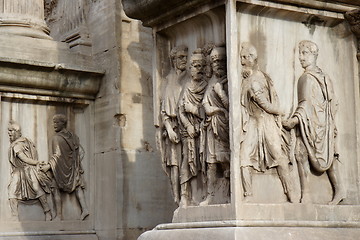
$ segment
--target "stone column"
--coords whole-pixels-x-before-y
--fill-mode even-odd
[[[46,25],[44,18],[44,0],[0,0],[0,34],[10,34],[46,39],[52,39],[49,35],[49,29]]]

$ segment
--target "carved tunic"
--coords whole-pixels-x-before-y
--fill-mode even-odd
[[[201,169],[199,160],[200,132],[200,125],[204,117],[204,113],[201,105],[205,91],[207,83],[205,79],[200,81],[191,81],[187,82],[185,86],[179,101],[179,109],[180,131],[181,136],[183,144],[182,151],[183,161],[181,162],[180,179],[181,184],[187,181],[192,177],[197,175],[197,174]],[[192,125],[195,130],[195,136],[193,137],[190,136],[187,130],[187,126]],[[191,109],[194,109],[194,112],[192,112],[186,108],[185,104],[192,105]]]
[[[72,193],[78,186],[84,187],[83,175],[83,170],[81,164],[80,151],[81,145],[80,147],[79,139],[76,135],[65,129],[61,130],[63,131],[57,133],[52,139],[52,152],[53,154],[49,161],[55,180],[59,189],[65,192]]]
[[[241,138],[240,157],[241,166],[246,167],[250,166],[259,171],[265,171],[265,169],[278,166],[281,159],[286,159],[282,147],[284,147],[281,135],[281,123],[279,117],[273,114],[278,111],[278,98],[270,78],[265,74],[257,70],[247,78],[245,78],[242,87],[241,101],[242,123],[242,129],[243,133]]]
[[[310,162],[315,169],[320,172],[326,171],[331,165],[333,161],[335,152],[335,134],[336,128],[334,119],[337,109],[337,102],[335,98],[332,83],[329,77],[320,70],[317,66],[315,69],[305,71],[298,81],[298,94],[299,104],[294,115],[299,119],[300,135],[303,143],[307,151]]]
[[[214,113],[212,116],[207,116],[204,125],[206,129],[206,138],[202,145],[205,148],[200,152],[204,152],[203,155],[207,163],[220,163],[229,162],[230,151],[229,148],[229,127],[228,104],[228,99],[223,99],[215,92],[214,87],[216,83],[220,82],[224,90],[227,92],[227,80],[226,75],[223,79],[219,79],[214,75],[210,80],[206,89],[203,101],[203,106],[208,105],[212,107],[217,107],[223,109],[224,111]]]
[[[172,70],[169,74],[164,81],[162,91],[162,96],[160,105],[161,109],[161,114],[163,137],[162,148],[163,158],[163,163],[166,171],[166,167],[179,166],[180,161],[181,157],[181,143],[174,143],[170,141],[168,134],[164,125],[166,121],[170,123],[171,127],[178,136],[180,135],[179,131],[178,116],[178,103],[181,91],[182,91],[182,83],[188,80],[188,75],[186,71],[182,71],[180,74],[176,74],[176,70]]]
[[[18,138],[18,139],[11,143],[9,150],[9,161],[11,165],[12,169],[10,181],[8,188],[8,192],[9,198],[14,198],[20,200],[25,200],[36,199],[45,194],[50,192],[51,179],[43,172],[37,169],[37,167],[22,161],[18,156],[21,152],[27,157],[33,160],[38,161],[38,156],[36,148],[32,141],[23,137]]]

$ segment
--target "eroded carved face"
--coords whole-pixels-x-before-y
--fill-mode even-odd
[[[242,66],[250,68],[254,67],[256,63],[256,59],[257,57],[251,49],[246,48],[242,50],[240,54],[241,60],[241,62]]]
[[[193,60],[191,63],[190,67],[190,71],[192,78],[193,79],[198,81],[202,80],[202,79],[204,72],[205,63],[204,60]]]
[[[213,72],[218,76],[222,76],[226,75],[226,55],[222,53],[216,53],[211,55],[211,64]]]
[[[175,61],[175,65],[176,69],[183,71],[186,69],[187,59],[187,51],[185,51],[181,50],[183,51],[178,51],[176,54]]]
[[[65,124],[62,120],[58,119],[54,118],[56,119],[53,119],[53,125],[55,132],[59,132],[63,129],[65,128]]]
[[[305,69],[310,66],[315,66],[316,64],[317,55],[311,52],[309,48],[307,47],[300,47],[299,50],[299,60],[303,68]]]
[[[16,128],[10,127],[8,129],[8,134],[10,141],[10,142],[14,142],[17,139],[21,137],[21,131],[19,130],[14,129]]]

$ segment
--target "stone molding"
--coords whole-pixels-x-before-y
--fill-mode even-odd
[[[61,97],[66,97],[86,99],[94,99],[99,89],[102,77],[104,72],[94,69],[63,64],[59,64],[7,58],[2,57],[0,60],[1,65],[0,69],[0,91],[5,92],[11,92]]]
[[[217,3],[217,5],[226,3],[223,1],[199,0],[187,1],[183,0],[179,1],[173,0],[155,0],[151,1],[141,0],[122,0],[123,7],[125,12],[128,17],[140,20],[142,21],[144,26],[156,26],[169,20],[175,17],[180,16],[192,9],[207,4],[213,4]],[[338,1],[342,3],[329,3],[325,0],[306,1],[300,0],[238,0],[235,2],[240,2],[252,4],[252,3],[266,5],[270,3],[277,3],[285,5],[310,8],[317,10],[325,10],[331,12],[342,14],[355,8],[360,6],[360,3],[356,3],[355,1],[346,0]],[[158,15],[161,11],[162,15]]]
[[[48,39],[52,39],[49,35],[50,30],[46,25],[44,18],[44,5],[43,0],[0,0],[0,33],[19,35],[37,38]]]

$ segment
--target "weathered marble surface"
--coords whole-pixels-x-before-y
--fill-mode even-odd
[[[63,194],[63,210],[64,220],[57,222],[45,222],[42,210],[39,204],[31,205],[19,204],[20,221],[9,222],[10,210],[6,193],[0,197],[0,239],[101,239],[105,240],[122,239],[135,239],[146,229],[151,229],[158,223],[170,221],[174,206],[171,199],[166,177],[162,175],[154,134],[155,130],[151,127],[153,119],[152,103],[151,68],[151,31],[123,14],[120,1],[95,1],[61,1],[76,7],[69,11],[61,4],[59,9],[47,9],[47,21],[53,40],[28,37],[18,34],[0,35],[3,79],[7,80],[1,86],[1,128],[2,158],[7,159],[8,136],[6,135],[7,121],[11,118],[16,118],[23,126],[24,133],[35,141],[41,159],[47,159],[49,154],[49,142],[53,134],[51,119],[51,115],[60,112],[70,115],[70,129],[78,135],[86,153],[83,163],[86,186],[85,194],[91,215],[83,221],[79,221],[80,211],[74,194]],[[9,166],[7,161],[1,161],[0,172],[4,175],[0,185],[0,190],[6,192],[9,175]],[[54,5],[57,1],[45,1]],[[87,28],[85,32],[82,27],[83,22]],[[4,68],[11,75],[5,75]],[[28,86],[23,85],[25,78]],[[78,11],[86,15],[77,15]],[[15,82],[9,82],[10,76]]]
[[[200,6],[196,10],[186,5],[169,7],[171,1],[161,7],[168,8],[169,12],[155,16],[153,7],[160,6],[161,1],[145,1],[132,2],[124,0],[125,11],[131,16],[142,20],[145,25],[152,26],[155,40],[154,67],[154,110],[159,111],[161,96],[160,86],[164,77],[171,70],[168,58],[171,48],[181,45],[186,45],[190,52],[211,42],[215,43],[226,42],[229,91],[229,107],[231,163],[231,200],[229,204],[179,207],[174,213],[173,221],[185,225],[170,225],[166,232],[159,229],[142,236],[147,239],[164,234],[179,237],[177,228],[184,228],[184,232],[193,230],[190,221],[207,227],[206,221],[238,220],[247,222],[242,227],[247,231],[252,231],[253,227],[259,226],[257,221],[276,222],[275,226],[289,226],[294,220],[300,224],[286,230],[285,235],[277,237],[285,239],[286,234],[298,234],[304,226],[309,227],[309,232],[314,231],[314,238],[323,231],[333,232],[336,240],[340,235],[355,237],[359,227],[357,215],[360,209],[358,149],[359,128],[358,130],[359,108],[357,45],[356,40],[342,14],[358,7],[358,3],[351,4],[347,1],[330,3],[323,1],[255,1],[249,0],[220,2],[216,5],[203,1],[192,1]],[[250,42],[257,50],[257,62],[259,67],[250,71],[260,70],[272,79],[274,91],[278,93],[280,108],[273,114],[285,119],[290,118],[298,105],[297,82],[304,71],[300,61],[298,45],[301,40],[309,40],[318,44],[320,50],[317,59],[317,65],[330,76],[334,85],[335,94],[339,99],[339,111],[336,116],[339,159],[338,174],[343,180],[346,191],[345,198],[336,206],[329,205],[334,196],[333,186],[339,189],[335,182],[326,175],[315,171],[310,172],[310,201],[306,203],[299,203],[301,197],[300,180],[296,162],[287,165],[290,177],[294,182],[293,195],[294,203],[288,203],[282,183],[275,169],[267,169],[262,172],[251,169],[253,196],[248,200],[244,198],[244,192],[241,180],[242,174],[240,170],[242,160],[240,143],[245,140],[241,125],[245,116],[240,110],[243,83],[246,79],[243,74],[248,66],[240,64],[240,46],[245,42]],[[154,122],[156,127],[161,126],[161,119],[156,117],[160,114],[156,111]],[[265,232],[276,238],[271,232],[274,225],[266,225]],[[221,222],[213,222],[213,231],[220,230]],[[346,222],[339,231],[334,228],[341,222]],[[150,9],[142,17],[139,13],[146,9]],[[353,229],[347,231],[346,226],[347,222]],[[322,227],[318,232],[312,227]],[[202,234],[198,228],[195,232]]]
[[[296,228],[294,227],[232,227],[208,228],[191,228],[177,229],[170,231],[153,230],[145,233],[138,238],[140,240],[163,240],[171,238],[188,240],[193,239],[205,240],[206,239],[212,240],[223,239],[228,240],[235,239],[254,240],[273,239],[284,240],[289,239],[296,240],[300,240],[305,238],[310,239],[324,239],[335,240],[340,239],[349,240],[353,240],[360,232],[359,228],[335,228],[307,227]]]

